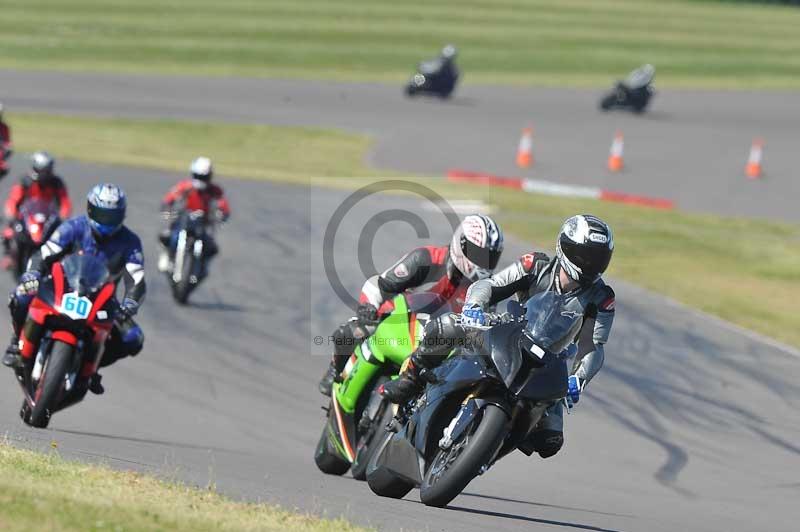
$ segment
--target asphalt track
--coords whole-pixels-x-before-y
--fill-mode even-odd
[[[335,127],[371,134],[377,139],[371,162],[378,166],[438,175],[453,167],[512,176],[518,175],[675,200],[681,209],[799,221],[800,180],[797,176],[797,125],[800,121],[800,93],[765,93],[661,90],[654,99],[650,112],[638,117],[627,113],[601,113],[596,106],[603,91],[480,87],[463,84],[451,101],[427,100],[411,101],[403,97],[399,88],[388,85],[231,78],[199,78],[129,75],[49,73],[0,70],[0,96],[10,109],[139,117],[166,117]],[[512,163],[522,127],[533,124],[535,168],[521,173]],[[744,177],[744,167],[753,137],[765,138],[765,178],[752,183]],[[612,175],[604,169],[609,147],[616,128],[625,133],[625,172]]]
[[[189,308],[179,310],[169,298],[166,282],[155,272],[157,207],[161,192],[179,176],[141,170],[62,163],[60,167],[78,199],[93,181],[106,180],[122,183],[131,195],[130,224],[145,240],[150,290],[140,319],[148,338],[143,354],[104,370],[107,393],[57,415],[46,431],[26,429],[16,416],[21,396],[9,371],[0,380],[0,430],[16,442],[46,448],[55,439],[62,454],[157,473],[202,485],[211,483],[232,496],[268,501],[391,530],[571,530],[796,530],[799,485],[793,466],[800,457],[800,385],[797,381],[800,357],[617,281],[617,318],[605,365],[574,414],[566,419],[566,446],[550,461],[513,454],[476,481],[445,510],[424,508],[413,492],[404,502],[376,498],[362,482],[320,475],[311,458],[324,418],[315,384],[326,363],[326,346],[315,347],[313,337],[327,335],[348,312],[332,291],[321,260],[322,237],[332,214],[348,193],[226,179],[235,215],[219,236],[223,252]],[[393,208],[415,213],[430,223],[431,242],[446,242],[449,230],[439,214],[413,199],[377,195],[346,215],[336,239],[336,263],[344,285],[354,293],[364,276],[353,262],[361,229],[374,214]],[[392,221],[379,229],[372,253],[380,268],[420,241],[407,225]],[[504,262],[509,262],[525,248],[511,241]],[[11,289],[11,278],[2,276],[0,290]],[[0,183],[0,193],[6,193],[9,180]]]

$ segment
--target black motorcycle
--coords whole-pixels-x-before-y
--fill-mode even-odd
[[[452,60],[446,60],[439,58],[434,60],[421,63],[418,67],[417,71],[412,77],[406,86],[405,91],[407,96],[411,97],[421,94],[425,94],[434,95],[443,98],[448,98],[453,91],[459,78],[460,74],[458,69],[455,65]]]
[[[530,435],[548,407],[566,396],[568,384],[568,360],[574,352],[567,348],[573,344],[583,322],[583,315],[567,310],[565,296],[545,291],[528,300],[524,317],[518,304],[513,312],[493,319],[494,326],[471,335],[472,343],[453,353],[446,362],[426,376],[428,383],[421,397],[401,406],[367,467],[367,480],[372,491],[380,496],[402,498],[414,487],[419,487],[421,501],[428,506],[443,507],[460,494],[472,479],[488,470],[494,462],[521,446]]]
[[[171,270],[166,273],[175,301],[181,304],[186,304],[190,293],[197,287],[207,274],[207,253],[205,249],[209,225],[206,215],[203,211],[182,210],[175,214],[170,234],[169,251],[173,266]]]
[[[646,108],[655,91],[652,85],[655,74],[655,69],[651,64],[646,64],[631,72],[625,80],[617,82],[613,90],[602,99],[600,104],[600,108],[605,111],[616,109],[621,109],[630,110],[637,113],[643,112]]]

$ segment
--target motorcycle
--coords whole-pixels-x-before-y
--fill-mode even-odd
[[[172,269],[166,273],[175,301],[181,304],[186,304],[190,294],[200,283],[205,278],[207,271],[206,266],[207,258],[204,247],[210,230],[205,213],[201,210],[192,211],[183,209],[178,211],[170,233],[169,250],[173,265]]]
[[[88,379],[96,372],[103,354],[105,342],[112,329],[119,306],[114,296],[115,284],[103,260],[93,255],[73,254],[52,265],[50,274],[41,280],[37,296],[31,302],[23,334],[30,341],[38,337],[40,345],[34,358],[15,370],[16,377],[22,389],[24,398],[20,412],[23,422],[36,428],[45,428],[54,413],[81,401],[88,391]]]
[[[630,73],[626,79],[617,83],[612,91],[601,100],[600,107],[602,110],[607,111],[615,108],[631,110],[636,113],[640,113],[644,111],[655,92],[652,85],[655,74],[655,68],[649,64],[645,64]]]
[[[315,452],[315,462],[322,472],[334,475],[342,475],[350,469],[354,478],[362,480],[366,479],[366,467],[385,426],[393,417],[395,413],[391,403],[384,399],[377,391],[382,384],[397,376],[403,363],[407,360],[418,343],[425,325],[429,320],[453,309],[440,295],[421,292],[394,296],[392,312],[375,328],[374,333],[355,349],[343,372],[342,380],[333,384],[330,404],[327,410],[327,419]]]
[[[454,64],[444,69],[444,63],[440,60],[435,60],[421,63],[417,71],[412,77],[406,86],[405,91],[407,96],[411,97],[421,94],[427,94],[434,95],[444,98],[449,98],[455,87],[460,75],[458,70]]]
[[[56,203],[37,198],[25,201],[20,208],[18,220],[13,224],[11,235],[6,235],[9,240],[9,255],[15,279],[25,272],[30,258],[49,238],[61,222]]]
[[[380,496],[402,498],[414,487],[419,487],[421,501],[428,506],[444,507],[477,476],[484,473],[499,459],[524,444],[549,406],[566,397],[568,385],[568,359],[576,353],[572,346],[583,322],[582,315],[566,310],[564,295],[544,291],[527,302],[524,318],[518,304],[515,311],[491,319],[491,327],[480,327],[470,344],[454,353],[427,377],[428,383],[422,395],[399,408],[399,412],[387,429],[367,468],[367,481],[372,491]]]
[[[0,179],[8,174],[10,170],[10,159],[13,154],[13,149],[11,149],[10,145],[7,144],[0,146]]]

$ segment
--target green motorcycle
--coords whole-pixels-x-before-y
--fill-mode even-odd
[[[326,422],[315,452],[315,461],[319,469],[326,474],[342,475],[350,469],[354,478],[365,481],[367,464],[380,439],[383,427],[391,421],[396,407],[376,392],[382,384],[397,376],[404,362],[408,359],[420,340],[424,327],[429,320],[452,310],[450,304],[437,294],[422,292],[396,295],[393,301],[394,307],[391,313],[378,324],[373,334],[356,348],[347,363],[339,381],[334,383]]]

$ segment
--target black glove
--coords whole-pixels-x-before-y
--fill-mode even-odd
[[[373,305],[369,303],[363,303],[358,306],[357,311],[357,317],[360,322],[365,324],[376,323],[378,320],[378,312],[377,308]]]

